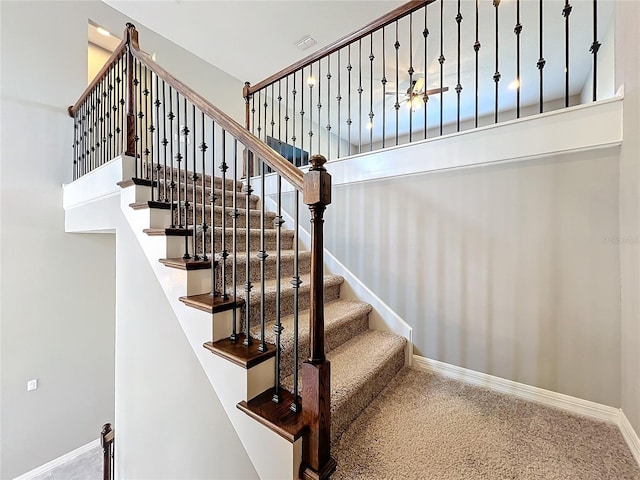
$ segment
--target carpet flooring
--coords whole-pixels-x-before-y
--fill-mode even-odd
[[[454,480],[486,479],[603,480],[640,480],[640,470],[619,431],[617,426],[575,415],[416,369],[404,367],[383,391],[346,430],[332,451],[339,465],[331,480],[385,480],[389,479]]]

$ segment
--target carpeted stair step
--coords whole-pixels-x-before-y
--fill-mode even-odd
[[[243,183],[241,181],[237,181],[234,188],[234,180],[228,176],[225,180],[227,190],[234,190],[241,191],[243,187]],[[157,172],[154,164],[153,175],[153,179],[163,184],[165,180],[165,170],[162,164]],[[184,169],[180,169],[180,173],[178,176],[178,170],[175,166],[173,170],[174,174],[173,180],[176,184],[184,182],[185,177],[185,173]],[[213,182],[214,186],[221,189],[223,184],[221,176],[215,176]],[[210,187],[212,177],[208,173],[205,177],[204,183],[206,187]],[[166,170],[166,179],[167,183],[171,183],[171,168],[168,166]],[[187,170],[186,177],[191,187],[192,184],[192,172]],[[199,178],[196,183],[196,184],[201,186],[203,184],[202,177],[198,172]],[[151,170],[148,173],[149,178],[151,178]]]
[[[338,347],[352,338],[368,330],[368,316],[372,309],[371,305],[362,302],[339,299],[325,304],[325,351],[330,351]],[[280,318],[283,329],[281,336],[281,378],[285,378],[293,373],[294,335],[294,318],[292,314]],[[298,357],[300,364],[309,357],[309,310],[304,310],[299,313],[298,323],[299,327],[299,353]],[[274,329],[275,321],[266,325],[266,341],[276,344]],[[252,332],[255,337],[259,337],[260,329],[253,327]]]
[[[328,353],[327,358],[331,363],[331,426],[332,442],[336,441],[344,431],[357,417],[362,411],[386,386],[404,365],[406,339],[395,334],[371,330],[367,330]],[[289,390],[293,389],[293,375],[283,379],[283,386]],[[304,385],[304,376],[300,380]]]
[[[253,255],[257,254],[261,247],[261,229],[249,229],[250,241],[250,250]],[[283,229],[281,233],[281,247],[284,251],[293,249],[294,231]],[[274,251],[277,247],[277,233],[275,229],[264,230],[265,238],[265,249]],[[246,235],[247,229],[237,229],[237,252],[246,252]],[[233,228],[225,228],[226,247],[228,252],[232,252],[233,246]],[[222,227],[215,227],[215,251],[219,253],[222,249],[221,241],[222,239]],[[196,252],[203,252],[202,243],[202,231],[200,227],[197,227],[196,248]],[[211,239],[211,235],[205,235],[206,243],[205,247],[207,252],[212,251],[210,243]]]
[[[236,204],[237,208],[246,208],[246,194],[238,191],[226,190],[225,192],[226,203],[225,207],[232,207],[234,195],[236,196]],[[222,206],[223,190],[215,188],[214,192],[216,196],[215,205]],[[250,209],[256,209],[260,198],[255,195],[250,195]],[[160,201],[171,201],[170,190],[166,192],[167,197],[165,200],[165,193],[164,189],[160,189],[159,193]],[[193,189],[191,185],[189,185],[186,191],[188,200],[191,205],[193,204]],[[185,192],[184,185],[181,185],[180,192],[180,203],[182,204],[185,200]],[[196,204],[200,207],[202,204],[201,192],[196,192]],[[176,188],[173,195],[173,201],[178,203],[178,193]],[[205,200],[205,205],[210,205],[210,198],[208,194]]]
[[[269,323],[275,320],[276,310],[276,279],[270,279],[265,282],[265,314],[266,322]],[[327,303],[336,300],[340,297],[340,290],[341,286],[344,282],[344,278],[337,275],[324,275],[324,302]],[[295,290],[289,281],[283,281],[281,284],[280,297],[280,308],[281,316],[293,314],[294,306],[294,294]],[[258,326],[260,322],[261,302],[262,295],[260,282],[256,282],[253,287],[249,297],[251,326]],[[300,312],[308,309],[310,302],[310,291],[309,274],[301,275],[302,283],[299,288],[299,292],[298,307]],[[246,293],[243,286],[238,286],[237,297],[246,301]],[[242,327],[244,327],[244,322],[246,306],[246,302],[242,309]]]
[[[281,253],[280,265],[282,282],[283,285],[289,283],[294,273],[294,268],[295,254],[294,250],[283,250]],[[246,280],[246,266],[247,256],[244,252],[237,255],[236,274],[236,283],[241,290]],[[269,279],[275,279],[277,270],[277,257],[275,251],[267,251],[268,256],[265,260],[265,277]],[[261,269],[261,261],[253,251],[249,258],[250,262],[250,275],[251,282],[255,285],[260,281]],[[309,274],[310,270],[311,255],[309,251],[299,252],[298,263],[299,275]],[[226,261],[226,274],[227,278],[226,285],[228,290],[232,284],[233,266],[233,256],[230,250],[230,255]],[[216,282],[218,291],[222,291],[222,269],[221,258],[217,256],[218,264],[216,270]]]
[[[251,228],[260,229],[261,211],[257,209],[249,209],[249,215]],[[237,229],[246,227],[246,210],[243,202],[242,207],[238,207]],[[265,229],[275,229],[274,222],[276,215],[274,212],[265,211]],[[234,209],[228,205],[226,206],[225,228],[231,228],[233,225],[233,219],[231,215]],[[216,214],[215,221],[216,226],[222,226],[222,206],[217,204],[214,206]],[[196,221],[198,225],[202,225],[202,205],[199,203],[195,205]],[[205,204],[205,217],[207,225],[211,225],[211,204]],[[193,225],[193,217],[194,205],[190,204],[187,213],[187,225]],[[173,214],[175,223],[178,224],[178,209],[175,208]],[[181,210],[182,220],[184,223],[184,206]]]

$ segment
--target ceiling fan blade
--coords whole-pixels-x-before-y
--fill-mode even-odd
[[[413,93],[419,93],[422,89],[424,85],[425,80],[424,77],[420,77],[415,83],[414,87],[413,88]]]
[[[448,91],[449,89],[449,87],[445,87],[441,88],[436,88],[428,90],[424,93],[428,96],[435,94],[443,93]]]

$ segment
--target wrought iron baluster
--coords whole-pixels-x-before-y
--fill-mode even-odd
[[[500,0],[493,0],[493,4],[495,8],[495,72],[493,78],[495,85],[495,99],[494,122],[498,124],[499,108],[499,84],[501,77],[499,70],[499,10]]]
[[[321,62],[322,61],[318,60],[318,74],[317,83],[318,87],[317,91],[318,99],[317,107],[318,113],[317,122],[318,128],[317,133],[318,139],[317,137],[318,143],[317,141],[318,147],[318,152],[320,152],[321,146],[321,110],[322,106],[321,99],[322,98],[321,93],[322,78],[321,67]]]
[[[158,123],[160,118],[160,109],[161,103],[159,97],[160,92],[159,87],[159,79],[158,75],[155,75],[155,100],[153,103],[156,109],[155,118],[155,123],[152,118],[152,123],[151,127],[155,133],[155,139],[154,150],[152,156],[152,163],[155,157],[155,164],[154,168],[155,172],[156,192],[156,201],[160,201],[160,173],[161,169],[160,160],[160,147],[161,143],[160,134],[160,127]],[[152,173],[152,181],[153,179],[153,171]]]
[[[264,95],[265,101],[263,107],[264,105],[264,142],[267,143],[267,138],[268,134],[267,129],[267,116],[269,104],[267,100],[267,89],[265,89],[265,93]]]
[[[196,119],[196,109],[194,104],[192,104],[192,120],[191,124],[193,129],[192,134],[192,163],[193,167],[192,176],[192,200],[191,204],[192,216],[192,245],[193,259],[198,260],[201,258],[197,250],[197,204],[197,183],[200,177],[197,172],[196,140],[197,136]],[[203,167],[202,174],[202,189],[205,190],[205,172]],[[202,214],[202,219],[203,223],[206,216],[206,213],[203,209]],[[205,245],[202,245],[203,255],[204,257]],[[214,211],[212,207],[212,215]]]
[[[428,10],[427,6],[424,7],[424,27],[423,31],[424,45],[424,73],[425,77],[424,82],[425,85],[423,97],[424,109],[424,131],[423,138],[426,139],[428,135],[428,103],[429,97],[427,92],[428,88],[428,38],[429,34],[428,25]]]
[[[206,152],[208,148],[206,141],[206,134],[205,117],[204,112],[201,112],[201,124],[202,140],[199,146],[201,153],[202,166],[201,199],[202,225],[201,223],[202,235],[201,239],[202,243],[202,252],[203,250],[202,260],[205,261],[209,260],[207,252],[206,243],[207,233],[209,229],[209,225],[207,224],[206,207]],[[215,270],[214,254],[211,255],[211,267],[212,271]],[[212,232],[215,226],[215,217],[212,217],[211,226]],[[197,203],[196,197],[194,195],[194,204]],[[212,205],[212,212],[216,207]],[[213,174],[212,176],[212,186],[213,184]]]
[[[282,190],[281,186],[282,182],[281,176],[277,174],[277,214],[274,220],[274,225],[276,229],[276,320],[273,329],[275,334],[276,344],[275,375],[275,392],[272,398],[273,402],[280,403],[281,399],[280,392],[281,347],[281,334],[283,330],[281,323],[281,279],[282,275],[281,264],[281,229],[284,222],[282,215],[281,202]]]
[[[292,96],[292,113],[293,111],[292,120],[292,134],[291,141],[292,139],[293,163],[294,165],[299,166],[300,164],[297,159],[296,142],[297,137],[296,136],[296,97],[297,93],[296,86],[296,72],[294,72],[292,76],[292,82],[293,88],[291,92]],[[302,158],[302,151],[301,156]]]
[[[300,95],[301,93],[300,101],[301,105],[300,118],[300,143],[301,155],[300,164],[296,166],[302,166],[304,162],[304,136],[305,138],[304,131],[304,114],[305,116],[304,107],[304,90],[305,92],[304,83],[304,68],[302,68],[300,72],[301,74]]]
[[[234,163],[233,174],[233,192],[232,211],[231,215],[232,221],[232,250],[233,254],[232,273],[232,297],[234,304],[237,300],[237,262],[238,258],[237,247],[237,221],[239,214],[237,205],[238,159],[238,141],[234,137],[233,148],[233,159]],[[232,308],[232,333],[229,339],[234,342],[238,340],[237,325],[237,308]]]
[[[382,76],[381,80],[382,88],[382,148],[385,148],[386,136],[386,86],[387,82],[386,73],[386,59],[385,36],[385,28],[383,25],[382,30]]]
[[[438,59],[440,66],[440,105],[439,132],[441,136],[443,133],[443,97],[444,87],[443,82],[444,68],[444,64],[446,60],[443,49],[444,48],[443,41],[443,22],[444,14],[443,16],[444,2],[440,0],[440,55]]]
[[[256,130],[256,136],[261,139],[262,125],[261,120],[262,118],[260,106],[261,102],[262,95],[262,91],[261,89],[258,93],[258,122]],[[266,97],[266,93],[265,91],[265,95]],[[266,125],[265,128],[266,130]]]
[[[112,113],[113,110],[112,107],[114,103],[114,82],[115,66],[112,66],[109,72],[108,79],[108,97],[106,114],[108,121],[108,130],[107,134],[108,140],[108,147],[107,158],[110,160],[115,157],[115,146],[113,142],[115,138],[113,134],[114,130],[114,116]]]
[[[261,200],[260,205],[260,250],[257,257],[260,261],[260,282],[261,286],[260,305],[260,344],[257,351],[263,352],[267,352],[267,345],[265,339],[266,311],[266,294],[265,290],[266,272],[266,260],[269,256],[266,251],[265,234],[265,209],[264,200]],[[260,158],[260,179],[261,197],[264,199],[265,191],[265,181],[266,165],[264,161]],[[247,236],[249,233],[249,225],[247,228]]]
[[[134,104],[137,111],[137,115],[134,111],[134,121],[135,127],[134,132],[134,156],[136,164],[136,177],[139,173],[141,177],[144,175],[140,143],[141,135],[141,120],[144,115],[141,108],[142,100],[142,88],[139,76],[141,67],[139,62],[136,58],[133,63],[133,82],[135,94],[134,97]]]
[[[520,118],[520,105],[521,83],[521,75],[520,71],[521,65],[521,59],[520,46],[521,38],[522,26],[520,22],[520,0],[516,0],[516,24],[514,30],[516,37],[516,118]]]
[[[275,138],[275,132],[274,107],[273,103],[275,87],[275,84],[271,84],[271,97],[272,101],[271,110],[271,119],[270,123],[271,129],[271,134],[272,142]],[[277,140],[280,140],[279,136]]]
[[[361,153],[362,149],[362,95],[363,91],[362,80],[362,44],[361,39],[358,42],[358,87],[357,91],[358,95],[358,153]]]
[[[226,232],[227,224],[226,220],[227,214],[227,204],[226,173],[228,169],[226,146],[226,132],[223,128],[221,131],[221,155],[222,161],[219,168],[222,174],[221,225],[222,236],[221,237],[221,282],[222,284],[221,293],[223,300],[228,300],[227,285],[227,261],[228,255],[226,237]],[[215,206],[212,206],[211,215],[212,224],[214,224]],[[212,174],[211,185],[211,189],[215,188],[213,175]],[[249,226],[247,226],[247,235],[249,232]],[[233,191],[234,196],[235,198],[235,191]]]
[[[474,45],[475,57],[475,122],[474,124],[477,129],[478,126],[479,95],[479,51],[481,47],[481,43],[479,41],[479,0],[476,0],[475,9],[475,41]]]
[[[282,100],[283,100],[282,96],[282,92],[281,79],[278,82],[278,98],[277,96],[278,104],[278,135],[279,149],[279,153],[282,154]]]
[[[191,257],[188,250],[189,242],[188,229],[189,231],[188,216],[189,208],[190,204],[188,200],[188,146],[189,140],[188,118],[187,100],[185,96],[183,103],[184,105],[184,124],[181,130],[181,132],[184,137],[184,154],[181,159],[184,161],[184,175],[180,177],[180,181],[184,183],[184,200],[183,204],[184,212],[184,242],[185,240],[183,259],[190,259]],[[178,101],[178,112],[180,110]],[[178,118],[178,124],[180,124]]]
[[[373,34],[370,34],[370,52],[369,56],[370,66],[370,74],[369,85],[370,101],[369,118],[369,122],[367,126],[370,132],[369,135],[370,151],[374,150],[373,149],[373,121],[374,117],[373,104],[373,75],[374,61],[375,57],[373,53]]]
[[[332,77],[330,59],[331,61],[331,55],[327,55],[327,72],[326,76],[327,80],[327,123],[326,127],[327,133],[327,154],[326,156],[329,161],[331,158],[331,95],[331,81]]]
[[[543,102],[544,104],[543,95],[543,72],[546,62],[543,56],[543,0],[539,0],[539,58],[537,62],[537,67],[539,71],[539,112],[543,114]]]
[[[144,134],[145,177],[148,181],[149,177],[149,167],[150,169],[149,158],[150,150],[149,148],[148,119],[150,108],[149,110],[148,96],[149,98],[148,77],[148,72],[146,64],[144,67],[144,88],[143,92],[144,98],[141,98],[144,102],[141,109],[144,117],[144,129],[140,128]]]
[[[337,158],[340,158],[341,140],[341,103],[342,99],[341,92],[341,81],[340,54],[341,50],[338,50],[337,55],[337,97],[336,95],[337,104]]]
[[[251,96],[252,107],[251,108],[252,121],[251,124],[252,132],[255,136],[255,127],[256,129],[255,118],[256,109],[255,106],[255,94]],[[260,95],[260,92],[258,92],[258,95]],[[259,132],[257,136],[259,137]]]
[[[409,15],[409,68],[407,73],[409,74],[409,96],[408,100],[409,112],[409,142],[412,142],[413,138],[412,134],[413,126],[414,98],[414,85],[413,76],[414,72],[413,63],[413,15],[411,12]]]
[[[313,75],[313,63],[308,67],[310,68],[308,80],[307,81],[309,89],[309,130],[308,134],[309,138],[309,157],[313,156],[312,155],[312,148],[313,126],[313,88],[315,84],[315,78]]]
[[[212,212],[210,235],[211,260],[212,264],[212,289],[210,294],[213,298],[219,296],[222,294],[217,289],[217,269],[215,268],[216,262],[216,225],[215,218]],[[212,176],[209,199],[211,210],[214,213],[217,197],[215,187],[215,180],[213,177],[213,172],[215,172],[215,166],[216,126],[215,121],[211,120],[211,168]],[[249,166],[247,162],[246,167],[249,171]],[[247,172],[247,179],[249,179],[248,170]],[[203,180],[203,187],[205,187],[205,183]],[[222,232],[222,236],[224,236],[224,232]]]
[[[398,22],[396,19],[395,24],[395,41],[394,45],[395,51],[395,85],[396,83],[395,102],[394,106],[395,112],[395,144],[398,145],[399,141],[399,111],[400,107],[399,98],[399,92],[400,88],[399,79],[399,53],[400,43],[398,37]]]
[[[562,11],[562,14],[565,19],[565,107],[569,107],[569,60],[570,50],[569,19],[572,10],[572,6],[570,5],[568,0],[565,0],[564,7]]]
[[[589,50],[593,55],[593,82],[592,100],[595,101],[597,100],[597,56],[599,49],[601,45],[598,39],[598,13],[597,0],[593,0],[593,41]]]
[[[463,18],[460,8],[461,8],[461,2],[462,1],[458,0],[457,5],[457,14],[455,18],[457,25],[457,84],[455,89],[457,96],[457,108],[456,131],[459,132],[460,130],[460,111],[461,93],[463,89],[461,82],[461,25]]]
[[[294,345],[293,352],[293,401],[290,406],[290,410],[297,413],[301,411],[301,403],[299,397],[299,310],[299,288],[302,282],[299,273],[299,203],[300,199],[298,190],[295,191],[293,218],[294,216],[294,229],[295,233],[294,242],[294,274],[290,283],[293,287],[294,292],[293,315],[293,341]]]
[[[169,142],[167,138],[167,126],[166,121],[167,117],[166,108],[166,85],[164,79],[162,82],[162,107],[163,129],[163,137],[162,141],[163,149],[163,201],[168,203],[167,184],[168,180],[167,173],[167,146]]]
[[[349,148],[351,151],[351,127],[352,123],[351,112],[351,73],[352,69],[351,60],[351,43],[348,46],[348,63],[346,67],[348,74],[348,80],[347,95],[348,111],[346,123],[347,125],[347,139]]]
[[[244,189],[245,197],[245,226],[246,263],[245,272],[246,270],[245,296],[245,337],[243,345],[248,346],[253,344],[250,328],[251,296],[251,291],[253,286],[251,282],[251,269],[250,254],[251,250],[250,239],[250,207],[251,195],[253,191],[250,179],[249,172],[246,172],[245,185]],[[249,152],[249,157],[253,157],[253,152]],[[257,160],[262,163],[261,159]]]
[[[169,124],[170,128],[170,137],[169,141],[170,149],[170,160],[171,164],[170,169],[171,173],[170,192],[171,216],[171,228],[176,228],[175,216],[176,210],[179,216],[180,214],[180,209],[176,207],[175,201],[176,197],[175,193],[176,187],[175,177],[178,172],[179,175],[179,170],[176,172],[174,168],[174,162],[179,155],[179,151],[175,157],[174,154],[174,141],[173,122],[175,115],[173,112],[173,96],[172,87],[169,85],[169,96],[170,100],[168,117],[170,122]],[[179,200],[179,194],[178,196],[178,202]]]

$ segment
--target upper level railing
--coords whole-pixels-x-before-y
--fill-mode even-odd
[[[598,52],[601,46],[598,27],[603,21],[599,17],[604,9],[605,17],[610,15],[610,5],[600,6],[597,0],[574,1],[572,6],[568,0],[424,0],[409,2],[369,24],[254,85],[245,84],[246,127],[296,165],[303,165],[312,154],[321,153],[329,160],[487,125],[602,98],[599,89]]]
[[[336,465],[330,455],[330,372],[324,346],[323,215],[331,199],[331,178],[323,166],[326,161],[320,154],[311,158],[312,168],[305,175],[257,137],[156,63],[139,48],[137,30],[128,23],[123,41],[69,112],[74,121],[73,160],[74,180],[82,177],[120,154],[134,157],[136,182],[151,187],[151,200],[146,206],[170,210],[171,224],[161,233],[184,238],[181,261],[197,268],[211,267],[211,292],[207,295],[209,311],[233,310],[233,319],[228,340],[235,355],[242,350],[245,359],[276,357],[274,403],[290,402],[289,409],[302,418],[304,439],[303,470],[313,477],[330,475]],[[293,376],[293,392],[286,392],[281,385],[280,355],[281,317],[279,297],[282,280],[279,274],[275,285],[277,296],[274,331],[276,344],[267,342],[265,302],[266,295],[265,276],[266,259],[273,254],[280,273],[283,240],[282,181],[290,184],[295,195],[294,234],[287,236],[294,258],[292,279],[294,321],[292,366],[287,374]],[[298,206],[301,195],[311,214],[311,258],[308,276],[309,346],[299,346],[298,319],[301,279],[298,257]],[[253,192],[254,181],[244,168],[256,164],[263,190],[267,167],[276,173],[278,189],[276,215],[272,226],[268,225],[264,200],[257,206]],[[299,366],[299,356],[308,351],[308,360]],[[275,239],[275,247],[267,247],[266,236]],[[252,254],[259,259],[260,268],[253,267]],[[298,381],[300,369],[304,371],[304,384]],[[245,188],[237,190],[242,178]],[[254,291],[254,281],[260,288]]]

